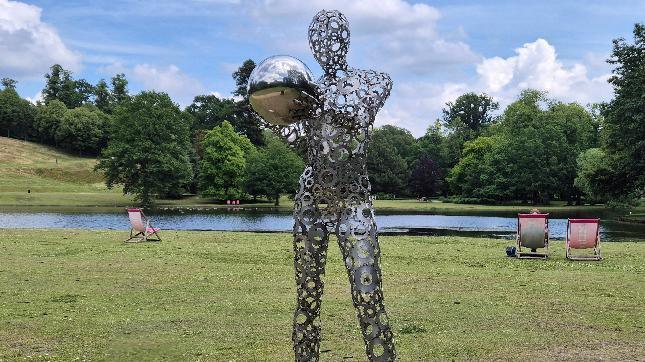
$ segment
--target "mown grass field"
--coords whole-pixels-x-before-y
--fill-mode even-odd
[[[290,331],[295,295],[290,234],[163,231],[161,243],[123,244],[124,231],[36,230],[0,230],[0,360],[113,360],[126,361],[163,360],[246,361],[255,360],[292,361]],[[504,257],[505,240],[452,237],[426,237],[398,236],[381,238],[386,301],[401,361],[448,360],[637,360],[645,357],[645,243],[604,243],[602,262],[571,262],[564,259],[562,242],[554,242],[550,260],[520,260]],[[322,313],[323,334],[322,361],[365,360],[360,333],[350,299],[348,284],[335,240],[331,240]]]

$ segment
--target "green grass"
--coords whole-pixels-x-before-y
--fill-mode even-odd
[[[161,243],[123,244],[124,231],[26,230],[0,230],[0,360],[170,360],[292,360],[290,331],[295,295],[290,234],[165,231]],[[503,248],[509,241],[454,237],[381,237],[386,304],[396,336],[398,351],[401,361],[485,359],[548,360],[573,359],[637,360],[645,355],[645,282],[645,243],[604,243],[602,262],[571,262],[564,259],[562,243],[554,243],[549,261],[505,258]],[[365,360],[359,331],[351,303],[346,277],[336,244],[331,241],[322,314],[323,332],[322,361],[338,361],[347,356],[359,361]]]

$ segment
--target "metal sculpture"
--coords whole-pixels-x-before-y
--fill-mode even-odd
[[[320,335],[320,313],[327,249],[330,235],[335,233],[347,269],[353,301],[364,340],[367,357],[372,361],[393,361],[396,357],[393,335],[384,306],[379,262],[381,257],[366,165],[368,142],[375,117],[390,93],[392,83],[389,75],[369,70],[360,70],[349,67],[346,60],[350,35],[347,18],[339,12],[322,10],[313,19],[309,28],[309,43],[314,56],[324,71],[324,75],[310,87],[292,82],[285,85],[301,92],[301,97],[287,97],[292,105],[292,116],[268,126],[291,142],[303,138],[307,145],[307,166],[301,176],[294,204],[294,262],[297,287],[297,305],[294,316],[292,335],[296,361],[317,361],[319,357]],[[250,77],[250,91],[268,78],[259,71]],[[296,121],[289,126],[283,124]]]

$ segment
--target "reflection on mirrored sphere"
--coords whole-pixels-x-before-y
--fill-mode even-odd
[[[315,94],[311,72],[305,64],[296,58],[289,56],[280,55],[267,58],[255,67],[249,78],[248,89],[250,104],[257,113],[268,122],[278,125],[288,125],[296,121],[299,114],[303,114],[305,105],[297,100],[302,99],[302,92],[311,95]]]

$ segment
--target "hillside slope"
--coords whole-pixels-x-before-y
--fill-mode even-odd
[[[105,187],[102,175],[93,169],[97,162],[95,158],[75,156],[54,148],[34,143],[4,137],[0,137],[0,206],[59,205],[98,206],[115,206],[130,203],[129,199],[122,197],[120,189],[110,191]]]

